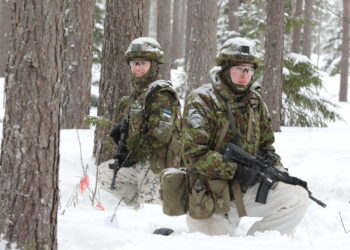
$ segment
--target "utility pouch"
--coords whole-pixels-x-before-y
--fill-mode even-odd
[[[192,218],[197,219],[207,219],[211,217],[213,215],[215,207],[214,200],[211,194],[212,193],[208,191],[206,187],[200,179],[197,179],[195,184],[192,186],[191,191],[189,195],[189,214]]]
[[[163,213],[170,216],[176,216],[186,214],[187,210],[188,202],[188,187],[187,174],[185,170],[186,169],[168,168],[163,170],[160,174],[160,196],[163,203]]]
[[[228,181],[219,179],[212,179],[208,181],[209,189],[211,190],[215,205],[215,209],[214,212],[217,213],[221,214],[226,213],[230,210],[230,195]]]

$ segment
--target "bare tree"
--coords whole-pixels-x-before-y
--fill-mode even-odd
[[[151,12],[150,14],[151,8],[151,0],[144,0],[143,13],[143,30],[142,35],[148,37],[150,32],[150,26]]]
[[[312,22],[313,4],[313,0],[305,0],[304,13],[304,27],[303,36],[302,51],[303,55],[304,55],[310,58],[311,54],[312,30]]]
[[[68,10],[68,24],[66,28],[67,33],[65,55],[65,60],[62,102],[62,107],[61,126],[66,129],[77,128],[87,128],[84,118],[89,115],[90,109],[91,72],[92,64],[92,49],[93,33],[95,0],[78,1],[70,1],[70,6]]]
[[[301,47],[301,22],[299,25],[299,23],[293,28],[292,43],[292,52],[296,53],[300,53]],[[298,0],[296,1],[294,17],[298,19],[299,22],[301,18],[303,13],[303,0]]]
[[[10,40],[11,16],[12,11],[11,13],[10,5],[12,0],[10,1],[6,1],[2,0],[1,2],[0,0],[0,77],[4,77],[5,75],[5,69],[8,58],[8,49]]]
[[[45,1],[39,0],[15,0],[12,8],[13,20],[8,69],[8,75],[6,79],[6,100],[3,136],[1,152],[0,191],[0,234],[4,234],[5,239],[11,243],[15,241],[20,249],[57,249],[57,227],[59,155],[60,133],[60,115],[62,79],[63,24],[64,0]]]
[[[184,32],[185,32],[182,20],[183,15],[181,14],[185,11],[183,11],[184,3],[183,5],[184,0],[176,0],[178,1],[173,1],[173,10],[172,37],[172,46],[171,53],[172,63],[174,66],[174,61],[177,59],[181,58],[183,54],[183,47],[185,35]]]
[[[150,16],[149,23],[149,34],[148,36],[153,38],[156,39],[157,39],[157,28],[158,10],[158,0],[152,0],[150,4]]]
[[[163,50],[165,55],[164,60],[165,63],[160,67],[159,73],[161,78],[166,80],[170,80],[171,66],[171,51],[172,45],[171,43],[172,39],[171,22],[171,8],[172,0],[159,0],[158,3],[158,11],[157,34],[157,39],[161,46]]]
[[[186,35],[187,29],[186,25],[187,23],[187,1],[189,0],[181,0],[183,1],[182,6],[181,21],[181,25],[183,30],[182,33],[183,33],[181,47],[181,58],[185,58],[186,41],[187,41]]]
[[[282,85],[283,52],[284,20],[284,2],[279,0],[268,0],[266,11],[267,17],[266,21],[265,42],[265,56],[264,69],[263,86],[264,90],[263,97],[271,114],[272,118],[273,127],[275,131],[280,131],[280,113],[281,107]]]
[[[230,0],[229,3],[229,15],[228,13],[229,19],[229,28],[232,32],[233,31],[239,32],[239,17],[236,15],[238,11],[240,2],[239,0]]]
[[[101,79],[99,85],[99,96],[98,115],[110,121],[115,121],[116,117],[115,105],[121,97],[128,95],[132,90],[130,69],[126,62],[124,55],[129,43],[134,39],[142,35],[143,20],[142,16],[143,4],[143,0],[131,0],[127,1],[119,0],[106,0],[106,13],[104,29],[104,44],[102,56]],[[110,131],[110,127],[97,126],[95,131],[94,148],[94,154],[97,164],[112,158],[115,149],[113,143],[109,143],[110,139],[108,135]]]
[[[193,25],[190,38],[188,63],[187,67],[188,81],[188,91],[198,87],[201,85],[210,81],[209,74],[210,69],[215,65],[216,45],[216,35],[218,12],[217,0],[194,0],[193,17]]]
[[[185,61],[184,63],[186,72],[187,72],[187,68],[189,56],[190,42],[191,32],[193,25],[193,17],[194,1],[192,0],[187,0],[186,13],[186,28],[185,53]]]
[[[339,95],[339,101],[346,102],[347,102],[348,83],[349,61],[349,34],[350,12],[350,1],[348,0],[343,0],[343,30],[342,47],[341,68],[340,90]]]

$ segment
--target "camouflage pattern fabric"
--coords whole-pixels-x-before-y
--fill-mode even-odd
[[[229,128],[218,150],[216,150],[219,139],[224,127],[229,121],[226,102],[228,102],[233,112],[237,129],[241,139],[241,147],[250,154],[254,155],[268,151],[275,154],[280,159],[273,146],[274,140],[274,136],[268,111],[259,94],[252,90],[250,90],[239,96],[235,94],[216,76],[211,84],[206,84],[202,86],[190,93],[186,100],[183,117],[182,132],[182,139],[185,163],[188,170],[193,173],[198,173],[207,176],[228,180],[233,178],[237,165],[229,163],[223,162],[221,153],[232,139],[234,134]],[[279,160],[275,165],[282,165]]]
[[[158,80],[145,86],[136,86],[134,93],[129,98],[128,96],[121,98],[120,102],[116,105],[117,113],[116,121],[120,122],[124,117],[129,116],[129,130],[127,142],[127,147],[131,153],[128,160],[135,163],[132,167],[120,169],[116,178],[116,185],[117,189],[111,192],[130,205],[133,205],[137,207],[144,203],[160,203],[158,192],[159,188],[159,172],[166,167],[178,167],[176,162],[180,162],[180,144],[175,146],[176,137],[180,137],[180,105],[177,96],[170,83],[162,80]],[[106,189],[110,187],[113,175],[113,171],[108,168],[108,161],[103,163],[99,167],[99,182],[102,187]]]
[[[110,160],[103,163],[98,167],[98,171],[99,181],[101,188],[108,191],[113,193],[118,198],[123,200],[126,204],[138,208],[145,203],[150,203],[161,204],[159,193],[159,178],[158,174],[155,174],[150,170],[149,161],[144,164],[138,163],[132,167],[128,168],[121,168],[118,173],[116,179],[115,190],[110,190],[111,183],[113,174],[113,170],[109,169],[108,163],[109,165],[114,160]]]
[[[169,148],[173,133],[180,135],[180,105],[177,96],[170,83],[162,80],[158,80],[133,93],[131,97],[122,98],[117,107],[119,111],[117,119],[119,121],[128,114],[129,118],[129,125],[128,148],[132,153],[130,157],[131,161],[142,162],[160,157],[165,157]],[[133,100],[129,110],[125,110],[130,98]]]

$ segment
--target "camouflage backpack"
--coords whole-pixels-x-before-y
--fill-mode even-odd
[[[149,85],[145,100],[146,104],[150,102],[151,97],[155,94],[163,91],[167,91],[171,93],[174,97],[175,101],[174,110],[174,115],[167,110],[163,110],[164,115],[171,116],[172,122],[168,123],[165,121],[160,121],[159,127],[156,129],[160,131],[159,136],[165,136],[164,140],[168,142],[165,148],[161,148],[151,154],[150,159],[151,168],[154,173],[160,173],[163,169],[170,168],[180,168],[181,162],[181,154],[180,156],[181,148],[181,132],[180,128],[181,124],[181,117],[180,104],[176,93],[173,89],[170,82],[163,80],[157,80]],[[167,126],[172,126],[171,133],[162,133],[160,130],[170,128]]]

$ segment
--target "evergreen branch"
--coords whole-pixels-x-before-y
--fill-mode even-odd
[[[103,117],[99,116],[86,116],[84,120],[89,127],[94,126],[99,126],[103,128],[108,128],[112,126],[116,126],[116,124],[110,121]]]

